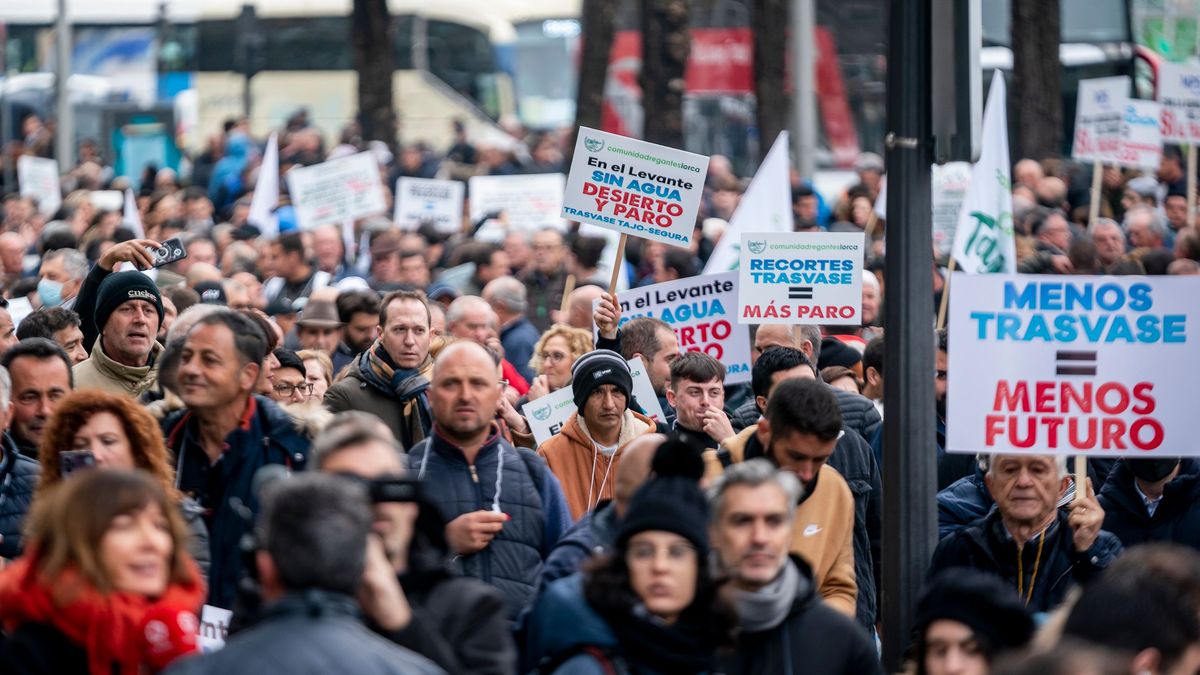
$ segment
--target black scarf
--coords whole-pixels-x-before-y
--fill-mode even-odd
[[[649,613],[639,601],[629,612],[619,616],[605,617],[617,638],[621,652],[628,660],[636,664],[642,664],[654,671],[665,673],[703,673],[712,670],[715,645],[706,626],[693,623],[683,616],[674,625],[667,625]]]

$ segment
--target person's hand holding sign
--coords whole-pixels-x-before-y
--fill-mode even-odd
[[[1073,532],[1073,539],[1075,550],[1079,552],[1087,552],[1097,540],[1106,514],[1096,498],[1090,478],[1084,486],[1076,485],[1076,491],[1085,490],[1084,497],[1076,499],[1069,508],[1069,518],[1068,523]]]
[[[594,320],[599,332],[600,337],[610,340],[616,339],[621,313],[615,295],[607,293],[601,296],[594,316]]]

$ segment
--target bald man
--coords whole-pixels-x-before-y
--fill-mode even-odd
[[[622,450],[622,456],[616,472],[613,500],[601,503],[592,511],[584,515],[566,532],[547,558],[542,575],[542,587],[555,580],[578,572],[584,561],[594,554],[610,550],[615,539],[617,523],[624,515],[630,497],[649,477],[655,452],[667,439],[666,435],[654,433],[637,437]]]
[[[560,485],[545,463],[531,450],[516,447],[505,441],[495,420],[502,390],[493,355],[476,343],[464,340],[450,345],[439,354],[433,366],[429,397],[435,423],[429,437],[414,446],[408,453],[408,463],[447,521],[446,540],[454,555],[460,557],[464,574],[492,583],[506,596],[510,618],[515,619],[533,598],[546,557],[571,524],[570,513]]]
[[[568,315],[560,320],[564,320],[573,327],[589,331],[593,331],[593,302],[601,297],[605,290],[593,285],[575,288],[569,296]]]

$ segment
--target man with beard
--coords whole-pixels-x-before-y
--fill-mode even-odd
[[[343,292],[338,295],[336,302],[338,317],[343,325],[343,333],[342,338],[332,355],[334,375],[354,360],[373,343],[378,336],[380,324],[379,320],[380,298],[376,292],[369,290]]]

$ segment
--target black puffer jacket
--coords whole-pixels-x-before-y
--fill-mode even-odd
[[[869,442],[877,434],[882,421],[878,411],[871,400],[863,396],[840,389],[830,387],[836,397],[843,419],[844,426],[857,432],[861,437]],[[735,431],[739,432],[749,426],[757,423],[762,414],[753,399],[738,408],[731,417],[731,422]]]
[[[37,483],[40,467],[38,463],[20,454],[14,442],[8,434],[4,433],[0,441],[3,445],[0,463],[0,558],[14,559],[21,554],[23,547],[23,528],[25,517],[32,502]]]

